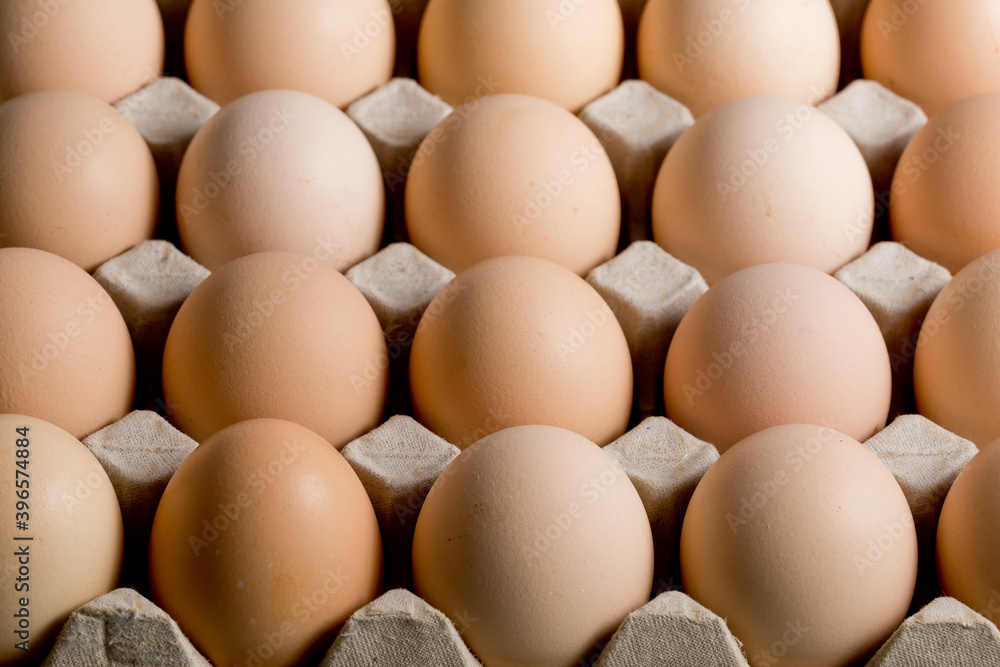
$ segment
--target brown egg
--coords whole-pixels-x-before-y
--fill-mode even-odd
[[[995,175],[1000,169],[1000,94],[989,94],[966,99],[944,110],[917,132],[904,151],[895,172],[891,188],[890,213],[893,238],[917,253],[944,266],[955,274],[979,256],[1000,248],[1000,193],[997,189]]]
[[[784,425],[760,432],[735,445],[713,465],[695,490],[685,516],[681,536],[681,572],[686,593],[722,617],[740,641],[752,667],[787,665],[825,666],[862,664],[885,642],[905,618],[915,589],[918,553],[916,533],[908,502],[893,476],[872,452],[849,436],[821,426]]]
[[[378,251],[384,225],[385,197],[380,169],[374,151],[357,125],[343,112],[320,98],[302,92],[274,90],[250,94],[226,106],[197,133],[183,158],[177,186],[177,217],[181,240],[192,257],[211,271],[242,255],[271,250],[284,250],[313,256],[341,272]]]
[[[276,419],[260,419],[235,424],[209,438],[184,461],[167,486],[155,515],[150,546],[150,578],[155,599],[215,665],[250,665],[278,667],[317,663],[348,616],[380,594],[382,569],[382,544],[374,510],[361,482],[343,456],[318,435],[301,426]]]
[[[40,250],[21,248],[0,249],[0,285],[4,286],[3,314],[0,323],[0,413],[25,414],[48,421],[68,431],[76,438],[83,438],[125,416],[131,409],[135,390],[136,370],[131,339],[124,320],[108,293],[88,274],[68,261]]]
[[[490,433],[516,425],[543,424],[569,429],[603,446],[622,435],[627,427],[632,401],[632,366],[627,342],[615,316],[599,294],[582,279],[562,267],[537,258],[504,257],[485,261],[458,275],[430,304],[415,333],[410,364],[410,385],[415,415],[427,427],[462,449]]]
[[[937,538],[937,564],[940,583],[945,594],[962,602],[995,623],[1000,622],[1000,507],[1000,487],[996,484],[1000,471],[1000,440],[982,447],[980,452],[966,465],[953,484],[945,500],[938,523]]]
[[[543,98],[574,112],[616,86],[621,77],[624,54],[624,31],[621,12],[617,0],[536,0],[532,2],[512,2],[508,0],[430,0],[424,14],[418,41],[418,65],[421,84],[454,106],[488,95],[503,93],[525,94]]]
[[[0,52],[0,102],[27,92],[46,90],[67,90],[90,94],[108,103],[114,103],[159,78],[163,71],[165,42],[162,20],[156,0],[4,0],[0,5],[0,35],[4,36],[5,47]]]
[[[144,139],[134,127],[110,105],[88,95],[60,90],[25,94],[0,105],[0,225],[0,246],[38,248],[64,257],[89,271],[154,235],[159,205],[159,181],[154,160]]]
[[[638,63],[641,77],[660,90],[688,106],[696,118],[717,106],[743,97],[767,95],[791,98],[809,104],[817,104],[836,92],[840,67],[840,46],[837,22],[829,0],[649,0],[643,12],[638,31]]]
[[[680,426],[724,452],[741,439],[769,427],[792,423],[808,423],[833,427],[862,442],[884,427],[889,412],[892,379],[888,352],[879,327],[863,303],[847,287],[828,275],[807,267],[788,264],[768,264],[745,269],[719,282],[694,304],[682,320],[668,350],[664,383],[667,415]]]
[[[163,359],[163,388],[171,416],[180,429],[199,442],[227,426],[252,418],[271,417],[296,422],[320,434],[338,449],[378,425],[386,402],[388,357],[385,340],[375,314],[361,293],[340,273],[313,258],[290,253],[270,252],[250,255],[228,263],[198,286],[180,309],[168,335]]]
[[[350,2],[333,2],[322,0],[194,0],[189,11],[184,40],[186,65],[192,85],[200,92],[223,106],[243,95],[267,89],[290,89],[310,93],[342,108],[388,81],[392,73],[395,55],[395,32],[389,0],[354,0]]]
[[[947,2],[929,2],[923,0],[900,3],[896,0],[872,0],[863,23],[861,39],[861,56],[865,77],[875,80],[922,107],[929,117],[962,99],[983,93],[1000,92],[1000,51],[997,47],[996,32],[1000,25],[1000,6],[992,0],[951,0]]]
[[[581,275],[615,256],[621,227],[621,207],[617,181],[611,162],[597,137],[576,117],[552,103],[525,95],[497,95],[468,103],[443,120],[423,141],[410,169],[406,189],[406,223],[411,241],[426,254],[457,273],[480,261],[503,255],[534,256],[556,262]]]
[[[45,657],[70,613],[87,602],[116,588],[121,569],[124,539],[122,518],[116,494],[109,479],[99,462],[81,442],[60,428],[36,418],[3,413],[0,417],[0,447],[3,453],[0,499],[5,513],[1,535],[5,545],[0,560],[0,585],[5,593],[0,597],[0,631],[5,639],[0,645],[0,665],[38,664]]]
[[[653,578],[653,546],[649,521],[637,492],[616,461],[587,439],[562,429],[543,426],[520,426],[488,435],[458,456],[434,484],[419,514],[413,543],[413,570],[416,593],[450,617],[470,647],[487,667],[574,666],[590,655],[598,641],[609,638],[628,613],[648,602]]]
[[[768,262],[793,262],[832,273],[867,251],[872,234],[874,215],[874,192],[867,164],[853,140],[835,121],[813,107],[789,99],[758,97],[736,100],[705,115],[680,137],[665,159],[655,185],[652,210],[654,240],[673,255],[698,269],[710,285],[739,269]]]
[[[936,298],[924,320],[917,342],[914,364],[914,380],[916,403],[920,413],[947,429],[983,447],[1000,436],[1000,386],[997,382],[1000,370],[1000,249],[980,258],[961,270]]]

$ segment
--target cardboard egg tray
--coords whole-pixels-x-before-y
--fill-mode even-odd
[[[681,592],[677,564],[681,521],[695,486],[719,455],[714,447],[690,435],[663,417],[662,376],[668,344],[684,313],[708,288],[699,274],[649,241],[649,210],[655,174],[671,145],[694,120],[684,106],[639,81],[629,79],[579,113],[604,145],[614,165],[622,193],[623,228],[621,253],[586,277],[616,313],[628,340],[636,374],[632,429],[605,449],[620,462],[638,491],[652,524],[656,556],[655,586],[649,603],[629,616],[607,643],[595,647],[585,664],[604,667],[656,665],[748,665],[738,642],[722,619]],[[370,496],[380,524],[386,553],[386,593],[352,616],[322,662],[323,667],[372,665],[479,665],[461,638],[461,628],[411,592],[409,552],[417,516],[431,485],[460,450],[419,425],[411,416],[406,368],[414,332],[437,292],[455,276],[405,241],[402,196],[408,167],[421,140],[453,109],[408,78],[397,78],[350,106],[348,113],[371,140],[385,177],[388,208],[384,248],[346,273],[369,301],[383,326],[388,344],[391,390],[385,423],[342,449]],[[74,612],[45,663],[54,666],[103,665],[208,665],[174,621],[148,599],[147,548],[153,516],[167,481],[197,444],[169,424],[159,385],[161,356],[169,327],[182,302],[209,273],[167,240],[148,241],[101,266],[94,274],[121,310],[134,341],[140,380],[136,411],[84,440],[108,473],[121,505],[126,529],[126,559],[121,588]],[[870,308],[886,340],[894,372],[893,422],[866,443],[894,474],[912,508],[920,546],[920,575],[911,615],[873,658],[872,666],[1000,664],[1000,630],[979,613],[940,593],[934,567],[934,540],[940,508],[955,477],[977,451],[973,444],[912,413],[912,363],[917,333],[934,298],[952,277],[946,270],[889,241],[878,228],[870,251],[835,274]],[[920,109],[872,82],[856,81],[819,107],[839,122],[857,142],[871,170],[878,195],[877,212],[884,224],[891,176],[907,140],[927,121]],[[165,77],[116,105],[141,132],[153,150],[162,179],[164,206],[161,238],[172,239],[173,193],[181,157],[194,134],[219,108],[176,78]],[[392,1],[400,42],[399,74],[411,74],[417,22],[426,0]],[[160,0],[175,57],[187,0]],[[833,2],[845,20],[854,21],[864,1]],[[632,36],[642,0],[621,1]],[[778,664],[787,647],[779,642],[757,663]],[[845,43],[858,40],[845,31]]]

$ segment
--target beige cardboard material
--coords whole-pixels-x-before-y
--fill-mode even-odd
[[[580,112],[580,117],[601,141],[611,161],[616,174],[623,201],[623,226],[626,242],[651,239],[651,211],[652,197],[656,176],[667,153],[682,133],[695,122],[692,114],[685,106],[660,92],[642,80],[626,80],[609,93],[588,105]]]
[[[975,665],[980,666],[1000,664],[1000,632],[995,625],[984,617],[952,598],[944,597],[935,600],[905,621],[868,664],[868,667],[931,667]]]
[[[610,261],[595,268],[586,279],[608,303],[622,327],[628,342],[633,362],[637,411],[641,418],[663,412],[663,375],[668,346],[684,314],[708,288],[704,280],[696,270],[670,255],[653,242],[640,240]]]
[[[45,667],[210,667],[210,662],[196,650],[177,625],[165,612],[132,589],[118,589],[89,603],[73,613],[58,638],[54,648],[44,663]]]
[[[662,594],[629,616],[615,634],[593,667],[660,667],[666,665],[673,667],[748,667],[747,662],[741,650],[739,641],[730,632],[723,619],[681,592],[671,591]]]
[[[395,588],[356,612],[348,621],[320,667],[352,667],[424,665],[438,667],[481,667],[479,663],[463,642],[454,624],[441,613],[407,590]]]
[[[372,502],[379,522],[386,554],[386,584],[405,586],[411,583],[410,556],[417,517],[431,486],[448,465],[461,452],[458,448],[432,433],[409,416],[395,416],[378,428],[347,445],[341,452],[360,478]]]
[[[115,108],[137,128],[149,145],[159,168],[161,178],[172,192],[183,155],[197,131],[220,109],[219,105],[198,93],[180,78],[163,77],[117,103]]]
[[[406,180],[415,154],[420,144],[436,125],[452,112],[453,108],[438,97],[427,91],[412,79],[395,78],[384,86],[351,104],[346,112],[363,131],[375,151],[385,181],[389,213],[386,238],[395,241],[406,240],[405,218],[403,206]],[[414,1],[410,5],[420,4]]]
[[[914,134],[927,122],[927,117],[918,106],[900,97],[878,83],[870,80],[857,80],[833,97],[819,105],[819,109],[831,117],[842,126],[858,145],[871,171],[877,198],[876,213],[880,217],[879,207],[888,208],[888,193],[895,167],[905,147]]]
[[[645,508],[652,527],[656,562],[654,576],[659,581],[670,581],[678,564],[672,561],[678,551],[682,522],[689,502],[695,488],[709,468],[720,457],[715,447],[694,437],[664,417],[650,417],[620,438],[604,448],[621,466],[637,490]]]
[[[386,336],[388,360],[391,365],[388,414],[404,414],[411,411],[408,377],[408,368],[414,333],[425,311],[439,291],[454,278],[455,274],[428,257],[412,245],[405,243],[394,243],[349,270],[346,276],[364,295],[375,312]]]
[[[910,506],[918,539],[918,581],[913,604],[918,608],[939,595],[935,560],[937,523],[946,496],[958,474],[979,450],[972,442],[953,434],[920,415],[905,415],[898,418],[884,430],[867,441],[866,446],[873,451],[893,474],[900,486]]]
[[[913,363],[920,326],[931,305],[938,294],[951,279],[951,274],[943,267],[920,257],[898,243],[884,242],[875,245],[863,256],[838,271],[835,276],[858,296],[871,312],[879,326],[888,348],[893,375],[893,396],[890,419],[897,415],[913,412]]]
[[[110,295],[124,318],[129,330],[136,355],[138,373],[142,383],[139,389],[137,405],[144,407],[152,406],[159,395],[162,356],[169,329],[178,310],[189,294],[209,275],[209,271],[165,241],[146,241],[133,249],[107,262],[96,270],[94,277]]]
[[[178,467],[196,447],[197,443],[176,429],[155,412],[135,411],[113,424],[87,437],[83,442],[95,456],[109,476],[121,507],[125,531],[125,567],[122,578],[131,585],[145,588],[147,577],[148,545],[153,519],[164,489]]]

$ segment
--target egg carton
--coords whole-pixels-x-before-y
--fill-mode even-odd
[[[684,513],[695,487],[719,453],[663,416],[662,374],[668,345],[683,315],[708,288],[700,275],[650,241],[649,209],[656,173],[671,145],[694,122],[687,108],[640,81],[630,80],[586,107],[579,115],[601,140],[613,164],[622,193],[623,227],[621,253],[586,277],[613,309],[627,337],[635,371],[634,428],[606,448],[632,479],[650,519],[656,552],[655,587],[649,603],[629,616],[605,645],[595,646],[587,665],[748,665],[739,644],[722,619],[678,590],[678,544]],[[369,301],[387,335],[391,380],[387,422],[342,449],[372,499],[386,550],[386,593],[351,616],[321,665],[479,665],[461,638],[461,628],[411,592],[410,549],[417,516],[431,485],[460,451],[412,419],[407,374],[409,351],[417,324],[453,274],[406,242],[402,189],[419,142],[453,109],[411,79],[418,18],[427,0],[392,0],[399,38],[398,77],[347,109],[374,147],[386,181],[387,219],[384,249],[346,274]],[[90,602],[71,615],[45,665],[175,664],[209,665],[170,617],[148,599],[147,550],[153,516],[167,481],[197,444],[163,418],[170,412],[159,391],[160,366],[167,332],[182,302],[209,273],[167,240],[148,241],[101,266],[94,275],[120,308],[132,335],[141,382],[136,411],[84,440],[108,473],[122,508],[127,536],[123,588]],[[940,508],[955,477],[976,452],[975,445],[912,413],[912,363],[918,330],[934,298],[952,277],[946,270],[892,242],[880,242],[835,275],[869,307],[887,342],[893,370],[893,422],[866,443],[892,471],[910,504],[918,534],[921,566],[912,614],[872,659],[872,665],[1000,664],[1000,632],[992,622],[955,600],[940,597],[934,565],[934,540]],[[854,138],[867,162],[877,190],[877,215],[885,221],[891,175],[908,140],[927,120],[919,108],[873,82],[858,80],[819,106]],[[181,159],[194,134],[219,108],[177,78],[165,77],[115,105],[144,135],[156,158],[164,195],[165,236],[169,237],[174,189]],[[866,0],[833,0],[845,45],[856,44]],[[171,43],[177,45],[188,0],[159,0]],[[644,0],[620,0],[631,42]],[[859,67],[845,60],[844,75],[853,80]],[[775,645],[773,658],[779,661],[783,647]]]

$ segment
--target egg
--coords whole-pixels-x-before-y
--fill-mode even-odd
[[[320,436],[299,425],[275,419],[257,419],[233,425],[210,437],[185,460],[168,484],[155,514],[150,545],[150,577],[154,599],[171,615],[200,650],[216,665],[263,665],[277,667],[317,663],[349,616],[380,594],[382,570],[382,547],[376,516],[362,484],[344,458]]]
[[[0,32],[7,46],[0,51],[0,102],[28,92],[44,90],[68,90],[89,94],[109,103],[116,102],[159,78],[163,72],[165,43],[163,23],[156,0],[4,0],[0,5]]]
[[[945,595],[955,598],[995,623],[1000,621],[1000,546],[1000,497],[996,481],[1000,472],[1000,440],[982,447],[956,478],[944,502],[938,523],[937,536],[937,565],[940,582]]]
[[[543,98],[574,112],[615,87],[621,78],[624,55],[624,27],[618,0],[589,0],[585,1],[543,0],[512,2],[508,0],[430,0],[425,11],[418,36],[418,65],[420,81],[426,88],[454,106],[488,95],[503,93],[525,94]]]
[[[936,298],[923,322],[917,342],[914,363],[914,384],[917,409],[923,415],[949,430],[983,447],[1000,437],[1000,415],[997,410],[1000,400],[1000,388],[996,380],[1000,373],[1000,249],[981,257],[960,271]]]
[[[916,584],[918,553],[916,531],[908,503],[896,480],[871,451],[852,438],[825,427],[792,424],[770,428],[746,438],[722,455],[697,486],[683,520],[680,549],[682,583],[687,594],[727,620],[753,667],[778,664],[824,666],[863,664],[890,637],[906,616]]]
[[[893,239],[955,273],[978,257],[1000,248],[1000,194],[995,187],[995,175],[1000,168],[1000,94],[987,94],[966,99],[942,111],[916,133],[902,154],[892,181],[890,204],[890,220]]]
[[[0,632],[5,637],[0,647],[0,665],[38,664],[46,655],[73,610],[116,588],[122,565],[124,537],[121,512],[112,484],[98,461],[81,442],[62,429],[38,418],[4,413],[0,417],[0,447],[4,453],[0,483],[0,500],[4,509],[3,533],[4,547],[0,560],[0,584],[5,592],[0,598]]]
[[[710,285],[743,268],[769,262],[793,262],[832,273],[864,253],[870,244],[874,222],[874,192],[867,164],[853,140],[836,122],[815,108],[790,99],[757,97],[733,101],[706,114],[682,135],[666,157],[655,182],[652,207],[653,239],[671,254],[698,269]]]
[[[416,329],[410,361],[410,387],[415,415],[425,426],[462,449],[490,433],[513,426],[543,424],[569,429],[603,446],[625,433],[631,411],[633,378],[630,354],[624,334],[611,309],[589,284],[565,268],[538,258],[504,257],[483,261],[457,276],[434,298]]]
[[[1000,54],[995,35],[1000,28],[1000,5],[991,0],[953,0],[949,2],[918,2],[900,3],[895,0],[872,0],[864,20],[861,37],[861,57],[865,77],[877,81],[902,96],[921,106],[930,117],[962,99],[983,93],[1000,92]]]
[[[641,78],[687,106],[697,118],[715,107],[740,98],[752,96],[780,96],[815,105],[836,92],[840,68],[840,38],[835,14],[828,0],[649,0],[640,19],[638,35],[638,64]]]
[[[111,106],[94,97],[77,92],[47,91],[24,94],[0,105],[0,235],[0,246],[37,248],[65,257],[88,271],[153,236],[157,222],[159,202],[159,181],[152,154],[141,134]]]
[[[0,323],[0,413],[24,414],[51,422],[80,439],[124,417],[132,408],[136,382],[135,358],[127,326],[110,296],[90,275],[68,261],[41,250],[22,248],[0,249],[0,285],[4,286],[3,314]]]
[[[389,361],[385,340],[377,318],[365,298],[343,275],[312,257],[278,252],[253,254],[228,263],[200,284],[183,304],[172,325],[166,341],[162,371],[165,400],[178,427],[199,442],[227,426],[250,419],[268,417],[290,420],[313,430],[339,449],[379,425],[386,401]]]
[[[892,377],[888,352],[879,327],[865,305],[847,287],[826,274],[804,266],[785,264],[766,264],[739,271],[710,288],[684,316],[669,347],[665,367],[664,391],[667,416],[697,437],[714,444],[722,453],[753,433],[781,424],[806,423],[832,427],[862,442],[884,427],[890,407]]]
[[[201,93],[223,106],[243,95],[269,89],[291,89],[310,93],[342,108],[388,81],[393,71],[395,55],[395,29],[389,0],[353,0],[349,2],[332,2],[325,0],[194,0],[188,13],[184,41],[185,60],[191,83]]]
[[[498,95],[471,102],[455,111],[435,127],[423,141],[410,167],[405,195],[407,230],[413,244],[452,271],[460,272],[487,258],[509,255],[528,255],[556,262],[582,275],[615,255],[621,228],[621,204],[615,172],[601,143],[582,121],[549,101],[522,95]]]
[[[262,251],[281,250],[312,255],[341,272],[378,251],[384,226],[385,198],[380,168],[373,150],[358,126],[338,108],[311,94],[293,91],[265,91],[250,94],[227,105],[197,133],[184,157],[177,182],[177,226],[184,246],[194,259],[212,271],[240,256]]]
[[[598,641],[608,638],[631,611],[648,602],[653,578],[653,549],[650,525],[637,491],[613,458],[587,439],[562,429],[544,426],[518,426],[489,435],[468,448],[449,465],[428,494],[417,521],[413,545],[413,570],[416,593],[450,617],[469,646],[487,667],[574,666],[583,662]]]

